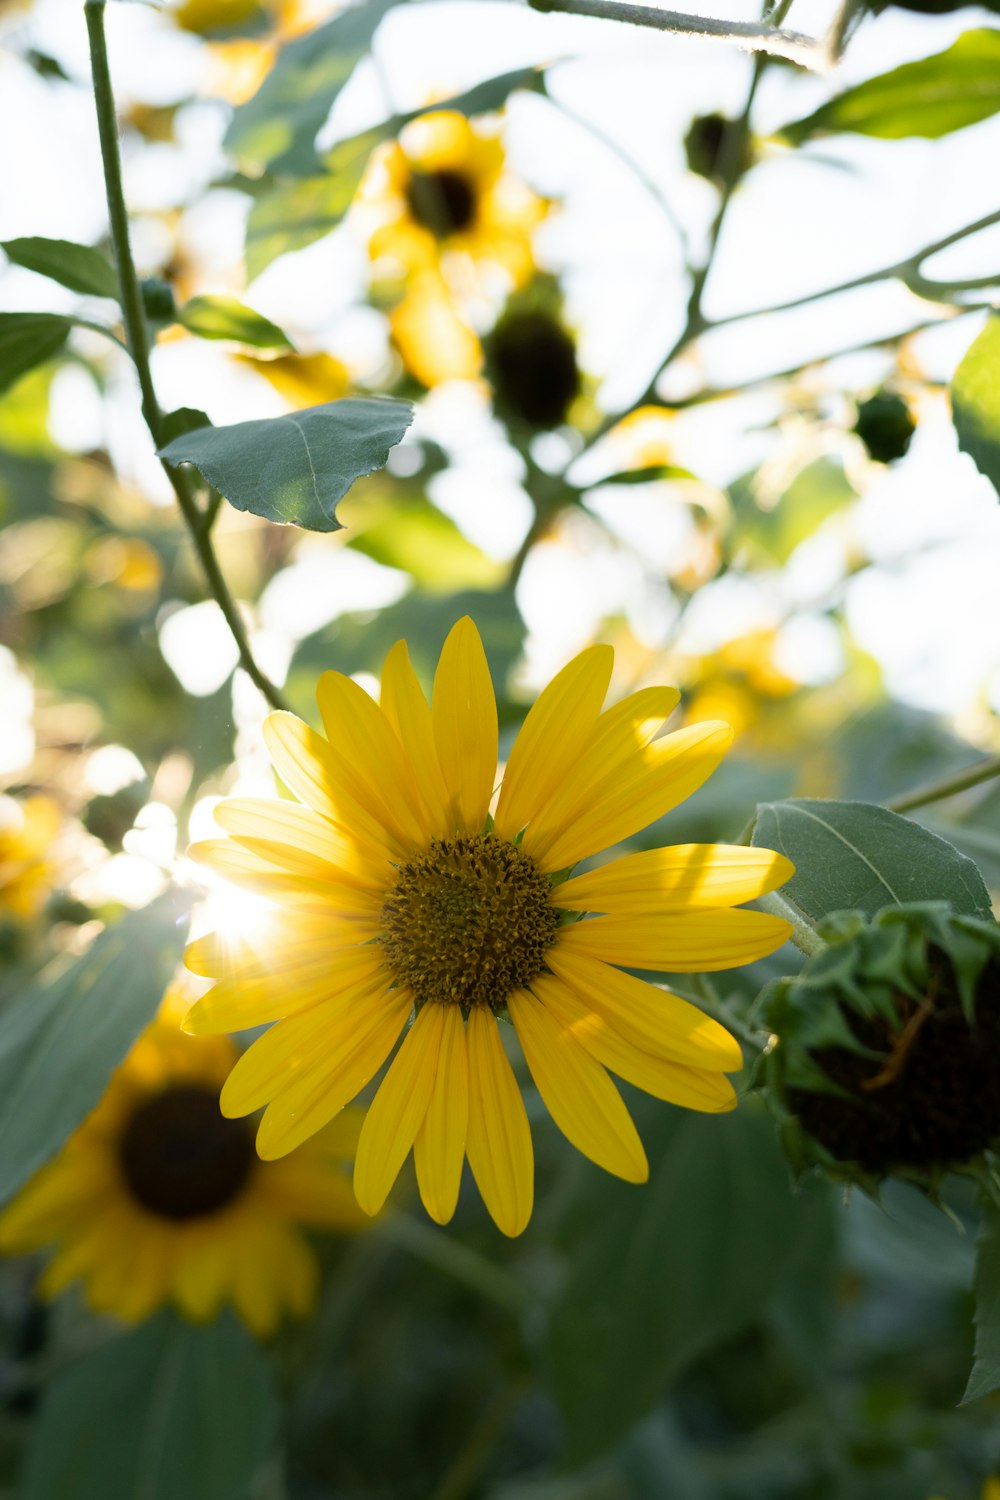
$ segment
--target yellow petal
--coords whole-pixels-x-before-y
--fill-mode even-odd
[[[564,830],[570,828],[583,811],[589,810],[631,769],[677,705],[680,694],[673,688],[655,687],[641,690],[608,709],[600,716],[586,745],[544,806],[539,807],[522,845],[536,860],[546,858],[548,850]]]
[[[543,1100],[558,1127],[582,1153],[608,1171],[633,1183],[648,1180],[648,1164],[641,1142],[621,1096],[605,1070],[561,1021],[532,994],[522,990],[510,995],[507,1005],[530,1071]]]
[[[335,1069],[341,1057],[349,1054],[356,1039],[372,1028],[395,1003],[395,995],[389,991],[384,978],[379,976],[303,1013],[278,1021],[238,1058],[220,1094],[220,1107],[224,1115],[235,1118],[252,1112],[288,1090],[300,1079]]]
[[[559,885],[554,898],[562,909],[619,914],[656,910],[664,912],[693,911],[742,904],[778,887],[794,873],[794,866],[783,856],[770,850],[739,846],[686,844],[633,853]]]
[[[375,862],[368,860],[354,839],[311,810],[287,799],[227,799],[214,809],[214,820],[234,841],[256,852],[270,863],[288,872],[314,878],[325,878],[335,869],[341,878],[368,888],[381,888],[392,873],[385,857]]]
[[[450,1222],[457,1205],[466,1146],[469,1104],[469,1072],[465,1025],[459,1005],[440,1006],[444,1019],[437,1073],[429,1105],[414,1144],[415,1167],[422,1201],[430,1216],[441,1225]]]
[[[431,825],[408,758],[385,715],[367,692],[349,677],[330,670],[322,675],[317,686],[317,701],[337,767],[338,778],[346,793],[392,834],[397,843],[408,849],[422,848],[430,837]]]
[[[786,942],[792,930],[789,922],[765,913],[729,908],[701,913],[630,917],[618,916],[598,917],[570,925],[559,933],[559,944],[571,951],[613,964],[672,972],[709,972],[740,966],[766,956]]]
[[[553,976],[541,975],[533,983],[532,988],[551,1016],[585,1048],[599,1063],[630,1083],[655,1097],[677,1105],[705,1112],[717,1113],[736,1107],[736,1094],[723,1073],[681,1065],[644,1051],[625,1039],[585,1002]]]
[[[617,1033],[643,1051],[705,1070],[738,1071],[744,1062],[737,1041],[717,1022],[696,1007],[672,993],[573,950],[561,942],[547,953],[547,965],[575,994],[602,1017]]]
[[[408,755],[430,813],[433,833],[443,838],[450,831],[449,798],[436,749],[431,711],[410,660],[406,643],[400,640],[389,652],[384,663],[381,684],[381,707]]]
[[[489,1212],[502,1232],[512,1238],[521,1233],[530,1219],[533,1203],[533,1153],[528,1120],[518,1086],[503,1047],[495,1018],[486,1008],[476,1006],[470,1012],[466,1030],[469,1067],[469,1103],[467,1150],[471,1170]]]
[[[380,1086],[363,1124],[355,1163],[354,1186],[358,1201],[364,1211],[373,1216],[380,1211],[413,1144],[427,1111],[433,1091],[444,1025],[444,1007],[432,1003],[421,1009]]]
[[[308,964],[341,946],[352,946],[369,935],[363,922],[331,913],[322,917],[306,912],[273,910],[259,914],[251,930],[231,932],[221,930],[206,934],[190,943],[185,951],[185,964],[191,972],[203,977],[233,977],[244,974],[283,975],[300,965]]]
[[[495,831],[500,838],[512,839],[546,804],[579,760],[595,729],[610,681],[614,654],[611,646],[599,645],[586,649],[566,665],[544,689],[529,712],[514,742],[504,775],[495,816]]]
[[[397,989],[392,991],[378,1011],[346,1039],[341,1038],[322,1063],[276,1096],[264,1113],[257,1138],[258,1154],[266,1161],[285,1155],[325,1125],[368,1084],[389,1055],[412,1009],[412,996]]]
[[[373,861],[399,858],[404,849],[384,826],[345,791],[335,755],[330,745],[306,724],[290,713],[277,712],[268,716],[262,727],[265,744],[279,777],[306,805],[352,838]]]
[[[619,769],[613,781],[606,781],[591,793],[589,799],[576,805],[564,831],[545,849],[544,864],[547,869],[562,869],[591,854],[620,842],[663,815],[691,795],[712,774],[732,743],[733,730],[723,722],[692,725],[647,746]]]
[[[439,760],[449,794],[451,831],[479,834],[483,830],[497,771],[498,727],[496,704],[489,670],[478,631],[469,617],[463,617],[452,629],[444,644],[435,677],[432,706],[432,719]]]
[[[354,948],[339,948],[323,956],[312,965],[277,975],[268,974],[221,981],[193,1004],[184,1017],[183,1030],[191,1034],[206,1034],[247,1029],[302,1012],[323,1001],[333,1001],[358,987],[375,983],[383,972],[384,962],[382,952],[376,945],[364,945]]]
[[[321,914],[330,912],[361,917],[376,917],[381,905],[378,893],[344,881],[340,871],[329,865],[319,879],[277,870],[264,857],[259,850],[277,846],[240,844],[231,839],[204,840],[188,847],[188,857],[242,888],[273,901]],[[365,936],[373,936],[378,927],[374,922]]]

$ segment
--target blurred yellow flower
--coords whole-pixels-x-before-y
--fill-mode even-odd
[[[422,116],[405,127],[398,141],[388,143],[375,154],[360,191],[360,198],[378,211],[381,221],[369,235],[369,252],[374,260],[385,256],[395,262],[404,276],[437,267],[445,253],[468,256],[473,262],[490,262],[504,269],[515,287],[528,279],[534,267],[530,234],[547,213],[548,204],[504,168],[504,151],[499,137],[454,111],[440,111]]]
[[[11,797],[0,797],[0,918],[7,917],[23,921],[35,916],[44,903],[53,883],[53,866],[48,854],[60,828],[61,812],[55,801],[45,795],[34,795],[18,801]]]
[[[312,355],[289,354],[270,359],[251,356],[237,356],[239,363],[251,368],[266,380],[295,409],[336,400],[346,395],[350,385],[350,375],[345,365],[331,355],[320,353]]]
[[[647,688],[601,712],[614,664],[610,646],[595,646],[578,655],[538,697],[512,749],[493,816],[489,811],[497,778],[498,722],[493,686],[478,631],[465,617],[445,640],[429,705],[401,641],[384,665],[380,706],[352,679],[332,670],[319,679],[318,701],[328,740],[289,713],[271,714],[263,730],[276,772],[301,802],[236,799],[221,803],[215,817],[229,836],[192,846],[192,857],[273,903],[269,913],[240,936],[217,932],[188,948],[188,966],[220,982],[195,1003],[184,1024],[198,1034],[277,1022],[238,1061],[221,1094],[223,1112],[236,1119],[266,1105],[256,1143],[264,1159],[277,1159],[321,1128],[368,1084],[407,1031],[361,1127],[354,1181],[358,1200],[368,1214],[379,1211],[412,1148],[423,1203],[441,1224],[454,1214],[465,1156],[488,1209],[504,1234],[521,1233],[533,1204],[533,1150],[527,1116],[497,1021],[509,1019],[546,1107],[569,1140],[604,1169],[635,1183],[649,1175],[642,1144],[608,1069],[656,1097],[699,1111],[720,1112],[736,1104],[726,1073],[741,1068],[741,1048],[719,1024],[678,997],[626,973],[621,966],[679,971],[729,969],[772,952],[788,937],[788,923],[761,912],[733,909],[784,882],[790,862],[769,850],[694,844],[630,854],[567,881],[572,865],[626,839],[693,793],[715,769],[733,739],[727,724],[703,723],[654,739],[679,700],[673,688]]]
[[[356,1230],[363,1221],[341,1164],[352,1157],[359,1121],[351,1111],[281,1163],[262,1163],[254,1153],[251,1129],[220,1114],[219,1087],[238,1055],[227,1038],[193,1038],[179,1030],[178,1018],[187,1003],[176,988],[167,994],[161,1016],[142,1036],[111,1081],[104,1099],[53,1160],[35,1176],[0,1216],[0,1249],[11,1254],[55,1246],[39,1284],[42,1295],[52,1299],[73,1282],[82,1282],[90,1309],[136,1323],[170,1301],[191,1321],[209,1321],[227,1301],[255,1334],[269,1335],[286,1314],[302,1316],[311,1308],[318,1281],[318,1264],[300,1226]]]
[[[416,273],[411,279],[406,293],[389,315],[390,327],[393,340],[407,368],[426,387],[431,388],[449,379],[472,379],[480,372],[483,360],[482,348],[478,336],[458,313],[446,285],[436,268]]]

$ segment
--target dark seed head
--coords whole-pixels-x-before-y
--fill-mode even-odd
[[[904,399],[896,393],[882,390],[860,404],[854,430],[860,436],[872,458],[881,463],[888,463],[905,456],[916,428],[916,424]]]
[[[230,1120],[220,1114],[218,1090],[185,1083],[165,1089],[142,1102],[128,1122],[119,1145],[120,1164],[128,1189],[139,1204],[150,1212],[168,1220],[182,1221],[215,1214],[237,1198],[246,1184],[256,1159],[251,1132],[244,1120]]]
[[[477,203],[474,186],[463,173],[445,169],[433,172],[412,171],[406,189],[407,204],[414,219],[439,239],[458,233],[470,227],[476,217]]]
[[[489,370],[498,408],[501,412],[540,429],[551,428],[563,422],[573,401],[580,394],[581,382],[574,339],[554,316],[539,310],[510,312],[502,318],[487,342]]]
[[[425,856],[401,868],[382,908],[382,942],[387,963],[400,982],[408,986],[419,1003],[434,1002],[501,1009],[512,992],[525,986],[544,969],[545,954],[554,940],[559,916],[551,901],[551,885],[532,860],[512,844],[485,833],[433,841]]]

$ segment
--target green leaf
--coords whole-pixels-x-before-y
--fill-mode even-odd
[[[572,1460],[588,1459],[618,1441],[687,1366],[758,1316],[798,1251],[800,1237],[812,1238],[814,1211],[823,1201],[792,1193],[787,1166],[769,1122],[749,1106],[732,1115],[711,1117],[666,1110],[661,1104],[651,1111],[654,1123],[644,1131],[651,1168],[650,1182],[640,1189],[595,1175],[574,1207],[565,1237],[573,1249],[569,1272],[552,1315],[547,1352],[553,1390],[566,1419]]]
[[[696,476],[688,469],[667,464],[655,464],[634,469],[616,472],[598,481],[593,488],[615,485],[629,486],[664,480],[695,480]]]
[[[975,1300],[975,1351],[973,1368],[963,1398],[963,1403],[988,1394],[1000,1386],[1000,1211],[993,1205],[986,1209],[977,1239],[973,1289]]]
[[[924,900],[948,900],[959,913],[991,918],[990,899],[977,866],[951,844],[908,819],[877,806],[858,802],[792,800],[760,804],[752,844],[781,851],[796,865],[796,874],[782,889],[781,895],[813,920],[838,910],[857,909],[872,915],[886,906]]]
[[[63,347],[73,323],[71,318],[57,314],[26,312],[0,312],[0,393],[11,386],[24,374],[47,361]]]
[[[258,313],[230,296],[204,295],[191,298],[177,313],[177,321],[190,332],[202,338],[236,341],[257,348],[293,349],[292,343],[279,327]]]
[[[1000,494],[1000,316],[992,315],[959,364],[952,382],[951,391],[954,423],[960,448],[970,455],[977,467]]]
[[[850,132],[887,139],[920,136],[935,139],[984,119],[1000,110],[1000,31],[986,28],[963,33],[947,51],[893,69],[844,92],[805,118],[785,125],[777,134],[794,146],[819,134]]]
[[[95,248],[64,240],[38,237],[26,237],[0,242],[4,251],[13,263],[46,276],[73,291],[119,300],[119,285],[115,269],[105,255]]]
[[[352,533],[349,546],[384,565],[407,571],[428,593],[447,594],[463,588],[498,587],[505,573],[504,566],[492,560],[466,538],[455,522],[438,510],[423,494],[398,494],[394,489],[388,494],[345,501],[341,514],[343,523]]]
[[[401,440],[414,415],[409,403],[381,398],[347,398],[275,418],[201,429],[177,438],[158,451],[170,464],[191,463],[236,509],[245,510],[269,520],[323,532],[340,529],[335,507],[358,478],[384,465],[390,449]]]
[[[320,165],[315,149],[315,139],[330,113],[332,106],[370,44],[379,23],[398,0],[367,0],[335,15],[330,21],[285,46],[257,93],[235,111],[223,144],[240,160],[292,175],[310,176]]]
[[[268,1358],[231,1314],[207,1326],[188,1325],[169,1313],[107,1343],[77,1362],[56,1379],[45,1401],[27,1458],[18,1500],[221,1500],[243,1500],[275,1441],[278,1407]]]
[[[212,425],[208,415],[201,409],[182,407],[164,415],[161,422],[161,430],[164,440],[168,442],[198,429]]]
[[[330,169],[326,175],[298,180],[261,193],[252,206],[246,229],[246,259],[248,276],[252,280],[280,255],[304,248],[332,231],[342,219],[352,204],[371,151],[383,137],[381,130],[371,130],[340,144],[328,157]]]
[[[101,1097],[111,1074],[122,1061],[138,1035],[150,1023],[181,958],[187,922],[186,908],[176,892],[168,892],[144,909],[129,914],[101,934],[86,953],[48,984],[43,977],[0,1016],[0,1203],[5,1201],[60,1148]]]

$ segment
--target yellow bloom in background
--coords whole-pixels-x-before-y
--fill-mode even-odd
[[[504,269],[515,287],[528,279],[534,267],[530,234],[547,213],[548,204],[505,169],[503,148],[499,138],[455,111],[439,111],[422,116],[405,127],[398,139],[375,153],[360,196],[380,211],[381,221],[368,239],[371,258],[387,257],[397,262],[404,276],[436,268],[446,251],[466,256],[474,262],[490,262]]]
[[[37,915],[53,885],[53,867],[49,854],[60,828],[61,814],[57,803],[46,795],[36,795],[18,801],[10,797],[0,797],[0,921],[6,916],[20,922]]]
[[[43,1168],[0,1215],[0,1251],[15,1253],[55,1247],[38,1287],[50,1299],[80,1281],[90,1309],[137,1323],[170,1301],[192,1321],[208,1321],[229,1301],[249,1328],[262,1337],[272,1332],[285,1315],[303,1316],[314,1303],[319,1267],[300,1226],[356,1230],[363,1222],[342,1164],[353,1155],[360,1120],[351,1110],[282,1162],[263,1163],[254,1152],[252,1129],[219,1113],[219,1088],[238,1056],[228,1038],[191,1038],[177,1024],[188,1000],[168,991],[161,1017],[143,1034],[111,1082],[103,1100],[51,1163]]]
[[[386,658],[379,706],[350,678],[328,671],[317,686],[326,739],[288,712],[270,715],[263,730],[276,772],[300,801],[225,800],[215,814],[228,837],[192,846],[196,859],[274,903],[269,915],[238,940],[216,932],[188,948],[188,966],[220,982],[195,1003],[184,1024],[197,1034],[277,1022],[242,1055],[222,1091],[222,1109],[235,1118],[266,1106],[256,1143],[263,1158],[278,1159],[324,1126],[375,1077],[416,1012],[362,1126],[353,1183],[366,1213],[380,1209],[412,1147],[423,1204],[441,1224],[454,1214],[465,1156],[491,1215],[508,1236],[522,1231],[533,1208],[533,1155],[528,1120],[497,1020],[508,1015],[539,1092],[561,1131],[589,1158],[628,1181],[643,1181],[649,1172],[641,1141],[608,1070],[659,1098],[693,1109],[724,1112],[736,1103],[726,1073],[741,1068],[740,1047],[720,1025],[680,998],[624,972],[620,965],[680,972],[726,969],[765,956],[787,939],[788,923],[764,913],[733,909],[789,878],[789,861],[763,848],[688,845],[630,854],[570,879],[562,878],[575,863],[625,839],[696,791],[721,760],[733,737],[725,723],[700,723],[654,739],[680,697],[672,688],[647,688],[602,711],[614,661],[610,646],[591,646],[561,671],[533,705],[512,750],[492,819],[488,814],[497,777],[498,727],[493,687],[478,631],[467,617],[454,627],[444,645],[428,705],[402,642]]]
[[[449,379],[472,379],[481,371],[484,352],[477,334],[459,314],[445,282],[436,268],[419,272],[411,278],[406,293],[389,314],[390,331],[394,342],[408,370],[429,389]]]

